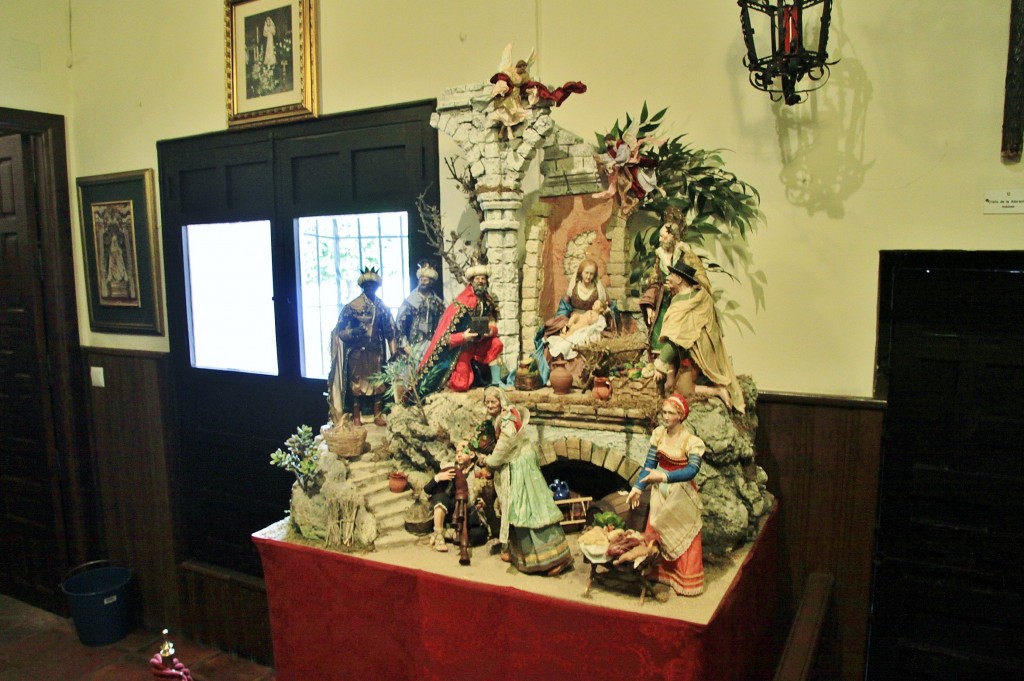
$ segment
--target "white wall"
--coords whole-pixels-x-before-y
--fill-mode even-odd
[[[1024,249],[1024,216],[983,216],[982,199],[987,189],[1021,188],[1021,166],[1003,164],[999,156],[1010,0],[976,0],[966,12],[962,2],[836,1],[829,54],[840,59],[827,86],[798,107],[776,106],[746,83],[737,5],[732,0],[637,0],[627,3],[598,0],[538,0],[531,2],[381,0],[361,3],[321,0],[322,112],[331,113],[434,97],[445,87],[485,80],[494,72],[503,46],[512,41],[522,56],[536,45],[540,60],[532,75],[552,84],[581,79],[590,89],[556,111],[556,122],[587,139],[648,102],[652,108],[668,107],[667,128],[698,146],[726,148],[727,167],[760,191],[767,224],[750,240],[756,263],[768,275],[767,308],[757,313],[745,286],[731,286],[757,333],[726,330],[737,371],[752,374],[763,390],[870,396],[876,326],[878,250],[890,249]],[[71,177],[157,167],[155,141],[225,129],[223,6],[210,0],[71,0],[71,42],[68,48],[67,0],[0,0],[0,106],[48,111],[68,116]],[[83,344],[166,351],[166,339],[91,334],[84,295],[78,293]],[[442,186],[442,209],[450,223],[458,221],[464,207],[452,183]],[[26,66],[34,46],[38,48],[40,67]],[[450,141],[441,137],[442,154],[455,153]]]
[[[66,115],[71,106],[70,73],[68,66],[68,8],[63,0],[0,0],[0,106]]]

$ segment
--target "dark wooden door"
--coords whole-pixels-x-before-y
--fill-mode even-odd
[[[170,342],[180,426],[182,489],[180,499],[190,557],[252,574],[260,574],[259,558],[250,539],[251,533],[285,516],[294,476],[269,465],[269,456],[301,423],[317,428],[327,421],[326,381],[301,377],[298,323],[295,218],[307,216],[407,210],[410,234],[417,232],[420,224],[415,207],[416,196],[426,191],[429,202],[438,200],[436,135],[427,123],[434,104],[419,104],[331,117],[264,130],[238,131],[159,143],[159,150]],[[278,374],[274,376],[194,368],[191,361],[182,227],[193,224],[271,220]],[[410,248],[410,272],[422,249]]]
[[[883,253],[879,364],[888,396],[882,467],[867,678],[932,679],[982,679],[1021,678],[1024,673],[1024,530],[1021,523],[1024,518],[1024,252]]]
[[[55,459],[46,344],[35,188],[29,141],[21,135],[0,137],[0,537],[0,591],[51,610],[57,605],[56,588],[60,575],[56,572],[66,561],[61,531],[59,477],[51,464]]]

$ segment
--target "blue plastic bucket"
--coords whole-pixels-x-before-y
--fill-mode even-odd
[[[130,568],[118,565],[108,560],[97,560],[78,566],[65,575],[60,587],[66,596],[79,640],[85,646],[101,646],[114,643],[125,637],[132,629],[129,588],[133,572]]]

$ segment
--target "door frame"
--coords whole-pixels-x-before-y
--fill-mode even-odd
[[[79,335],[72,239],[72,229],[65,124],[64,116],[0,107],[0,134],[22,134],[28,138],[35,175],[43,306],[49,385],[43,388],[50,398],[54,429],[46,439],[52,444],[46,453],[53,499],[61,506],[55,509],[57,540],[56,566],[62,573],[94,555],[101,541],[91,451],[88,435],[87,402],[83,355]],[[63,608],[58,601],[50,607]]]

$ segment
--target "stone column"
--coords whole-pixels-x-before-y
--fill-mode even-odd
[[[491,84],[481,83],[446,89],[439,100],[436,113],[431,116],[431,126],[449,135],[462,148],[470,176],[475,184],[476,198],[483,214],[481,233],[491,272],[490,288],[499,303],[499,333],[505,348],[502,359],[508,369],[515,368],[520,354],[522,301],[520,297],[521,278],[519,244],[521,229],[520,213],[523,200],[521,184],[531,160],[555,126],[550,114],[550,102],[543,102],[529,109],[527,119],[515,128],[514,136],[505,140],[499,135],[500,129],[489,118]]]
[[[610,300],[617,302],[620,310],[629,311],[635,311],[632,307],[637,307],[637,298],[627,298],[630,268],[630,245],[627,240],[627,222],[617,207],[613,212],[607,226],[606,235],[610,242],[610,257],[607,267],[609,278],[609,284],[607,290]]]
[[[543,248],[548,232],[548,224],[547,219],[551,211],[550,204],[543,202],[538,202],[531,206],[527,221],[527,233],[525,243],[525,255],[522,269],[521,298],[522,302],[521,315],[521,335],[520,344],[523,352],[532,353],[534,339],[538,329],[545,320],[539,318],[539,299],[545,283],[545,271],[543,267]]]
[[[504,346],[502,361],[506,368],[510,370],[516,366],[520,348],[520,273],[518,265],[518,223],[511,227],[498,224],[489,225],[487,220],[482,224],[484,243],[488,254],[490,274],[490,292],[498,301],[498,332]]]

